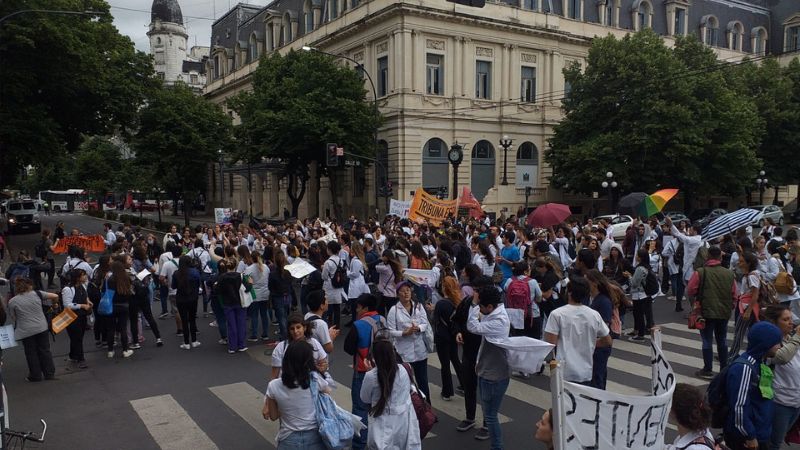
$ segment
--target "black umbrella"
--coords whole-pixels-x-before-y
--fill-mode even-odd
[[[618,209],[619,213],[630,215],[635,217],[639,215],[640,207],[644,200],[648,195],[642,192],[636,192],[625,195],[618,201]]]

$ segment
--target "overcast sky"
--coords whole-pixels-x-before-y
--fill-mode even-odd
[[[178,0],[183,14],[184,24],[187,28],[188,40],[189,47],[196,45],[209,46],[210,42],[211,26],[213,20],[224,14],[239,1],[231,0]],[[150,19],[150,10],[153,0],[107,0],[111,6],[111,12],[114,17],[114,23],[121,33],[130,37],[138,50],[149,52],[149,40],[146,35]],[[247,0],[246,3],[258,5],[265,5],[270,0]]]

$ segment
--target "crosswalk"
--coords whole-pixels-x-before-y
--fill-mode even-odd
[[[179,449],[212,450],[224,447],[214,441],[177,399],[170,395],[159,395],[129,401],[130,405],[155,443],[156,447],[165,450]],[[208,387],[208,393],[220,401],[231,413],[220,417],[231,417],[255,431],[266,444],[260,448],[275,448],[279,422],[266,421],[261,414],[264,396],[263,392],[249,383],[245,381]],[[609,362],[609,375],[608,390],[631,395],[646,395],[651,374],[649,342],[639,343],[619,339],[614,341],[612,355]],[[500,423],[510,427],[521,422],[530,430],[543,409],[551,407],[548,370],[541,376],[533,376],[527,380],[512,378],[506,394],[507,401],[501,409]],[[661,324],[665,355],[672,364],[678,381],[700,386],[708,382],[694,377],[693,373],[703,365],[698,332],[688,330],[684,323]],[[465,418],[466,411],[462,397],[454,397],[452,401],[441,400],[439,379],[440,361],[433,353],[428,360],[429,375],[433,406],[440,418],[440,422],[426,439],[425,443],[443,442],[432,446],[438,449],[448,445],[447,441],[454,433],[453,424]],[[347,410],[351,410],[350,378],[337,379],[338,388],[332,394],[338,405]],[[266,365],[270,360],[259,350],[251,353],[251,357]],[[477,422],[482,420],[479,407]],[[720,368],[715,360],[715,372]]]

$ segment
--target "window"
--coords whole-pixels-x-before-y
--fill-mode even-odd
[[[444,75],[443,70],[443,61],[444,57],[442,55],[432,54],[428,53],[426,57],[426,88],[427,94],[436,95],[444,95],[443,79]]]
[[[444,148],[445,150],[446,145],[443,140],[436,138],[431,139],[425,144],[424,149],[423,156],[429,158],[443,158],[445,155]]]
[[[386,56],[378,58],[378,96],[381,97],[386,96],[388,91],[388,58],[389,57]]]
[[[159,64],[160,65],[165,64],[165,56],[163,52],[156,52],[154,55],[154,60],[155,64]]]
[[[786,51],[795,51],[800,50],[800,25],[794,25],[796,26],[787,27],[786,36]]]
[[[354,197],[363,197],[366,190],[366,175],[365,168],[361,165],[357,165],[353,167],[353,191]]]
[[[650,27],[650,22],[651,8],[649,3],[645,1],[642,1],[637,8],[636,21],[637,26],[636,30],[642,30]]]
[[[758,27],[753,29],[751,33],[752,45],[752,52],[758,55],[761,55],[765,53],[766,47],[767,35],[766,30],[762,27]]]
[[[165,73],[163,72],[157,72],[157,76],[160,80],[164,80],[165,78]]]
[[[717,46],[717,41],[718,21],[715,16],[711,15],[706,15],[701,20],[701,35],[705,44],[709,46]]]
[[[159,37],[156,38],[156,43],[157,45],[161,45],[162,43],[162,39]]]
[[[351,0],[350,6],[351,4],[351,9],[353,9],[359,6],[359,0]]]
[[[338,17],[339,7],[339,1],[337,0],[330,0],[329,5],[330,3],[330,16],[331,20],[335,19]]]
[[[614,26],[615,22],[615,0],[607,0],[603,8],[603,24],[606,26]]]
[[[524,187],[528,186],[535,187],[538,185],[538,175],[539,155],[537,147],[532,142],[525,142],[519,146],[516,157],[516,187]]]
[[[567,18],[579,20],[581,19],[581,4],[582,0],[567,0]]]
[[[522,67],[521,72],[521,93],[520,97],[523,102],[535,102],[536,98],[536,68],[532,67]]]
[[[257,61],[259,57],[258,46],[258,42],[254,33],[250,38],[248,45],[249,54],[249,58],[250,62]]]
[[[483,99],[491,99],[491,62],[485,61],[476,61],[476,98]]]
[[[190,83],[193,84],[197,84],[198,82],[198,75],[196,74],[190,74]]]
[[[291,19],[288,13],[284,15],[283,24],[283,44],[287,44],[293,40],[292,30]]]
[[[218,55],[214,57],[214,78],[216,79],[220,78],[223,73],[221,65],[221,59],[219,55]]]
[[[307,33],[313,30],[314,28],[314,22],[313,11],[309,10],[308,10],[304,12],[304,19],[305,33]]]
[[[685,25],[686,15],[686,10],[682,8],[676,8],[675,10],[674,33],[674,35],[685,35],[685,31],[686,29]]]
[[[537,8],[537,0],[521,0],[520,4],[521,8],[529,10],[536,10]]]
[[[731,22],[728,24],[729,40],[729,48],[733,50],[740,51],[742,50],[742,43],[744,32],[743,25],[739,22]]]

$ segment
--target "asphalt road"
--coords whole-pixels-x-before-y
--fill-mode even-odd
[[[105,349],[95,349],[90,331],[85,340],[89,369],[77,372],[65,372],[68,340],[65,332],[58,336],[52,346],[58,380],[39,383],[26,383],[26,366],[21,346],[3,352],[3,376],[9,399],[8,411],[12,429],[38,430],[38,418],[44,418],[49,424],[47,443],[29,448],[74,449],[254,449],[273,448],[277,425],[263,420],[259,411],[271,365],[260,344],[252,345],[247,353],[228,355],[225,346],[217,344],[218,335],[209,318],[199,320],[201,347],[187,351],[179,349],[174,321],[158,320],[165,343],[164,347],[156,348],[151,330],[143,331],[147,341],[130,359],[107,358]],[[535,424],[544,409],[550,407],[549,378],[546,373],[526,380],[513,379],[500,411],[506,449],[544,449],[534,438]],[[686,329],[683,313],[674,313],[674,303],[659,297],[654,306],[655,321],[664,326],[664,348],[680,380],[703,386],[703,381],[691,377],[701,359],[699,335]],[[436,354],[428,359],[432,398],[440,420],[424,443],[425,450],[488,449],[489,442],[473,440],[474,431],[458,433],[454,427],[463,417],[463,401],[460,396],[447,403],[440,399],[441,383]],[[624,340],[615,342],[609,369],[609,390],[642,394],[649,389],[649,346]],[[348,410],[350,405],[351,358],[342,351],[340,342],[331,360],[331,372],[340,385],[334,398]],[[85,233],[96,233],[102,230],[102,221],[80,215],[60,214],[44,218],[44,226],[52,227],[57,219],[64,221],[68,229],[76,227]],[[11,235],[8,247],[32,249],[38,235]],[[668,430],[668,443],[675,437],[674,431]],[[154,311],[160,312],[160,306],[154,305]]]

